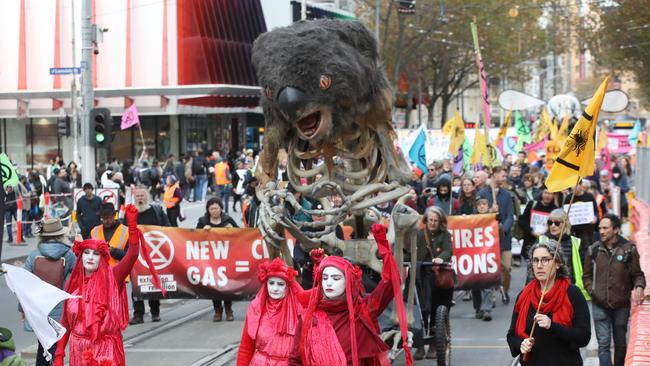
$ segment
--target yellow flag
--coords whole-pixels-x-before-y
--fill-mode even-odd
[[[533,137],[532,143],[536,143],[542,140],[550,133],[550,129],[548,125],[545,121],[540,118],[540,120],[538,123],[535,133]]]
[[[559,130],[558,135],[560,139],[565,139],[567,136],[568,129],[569,123],[570,118],[567,116],[565,116],[563,120]]]
[[[443,134],[450,137],[449,151],[454,157],[458,155],[458,151],[463,144],[465,139],[464,124],[461,117],[459,112],[456,111],[453,118],[446,122],[443,128]]]
[[[507,129],[509,126],[512,115],[512,111],[510,108],[507,113],[503,124],[500,129],[497,137],[494,143],[495,146],[498,146],[499,144],[503,139],[506,135],[507,131]]]
[[[555,140],[556,139],[558,134],[558,130],[556,125],[552,120],[549,115],[545,107],[542,111],[541,115],[541,119],[547,126],[550,133],[551,140]]]
[[[599,137],[598,138],[596,152],[601,152],[603,148],[607,147],[608,145],[608,138],[607,133],[605,128],[604,127],[600,129]]]
[[[477,164],[483,160],[483,156],[487,158],[487,143],[485,135],[477,129],[475,129],[475,136],[473,150],[471,157],[470,163],[473,165]]]
[[[574,127],[562,148],[552,168],[546,181],[547,188],[552,192],[558,192],[573,186],[583,177],[592,175],[595,168],[595,133],[598,117],[607,87],[609,79],[608,76],[601,84],[595,93],[591,101]]]

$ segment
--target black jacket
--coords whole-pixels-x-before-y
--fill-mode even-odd
[[[562,326],[553,322],[548,330],[537,326],[534,333],[535,343],[527,362],[521,362],[522,365],[559,366],[569,366],[582,365],[583,363],[580,353],[580,348],[588,345],[591,335],[590,315],[587,303],[579,288],[571,284],[566,292],[574,311],[572,320],[573,324],[570,328]],[[513,357],[518,357],[523,339],[517,336],[515,332],[518,313],[513,311],[510,327],[507,333],[507,341]],[[527,332],[531,329],[536,308],[531,306],[528,313],[526,324]],[[548,314],[552,318],[552,314]]]
[[[89,230],[101,223],[99,212],[102,201],[98,196],[94,195],[91,199],[87,199],[85,195],[78,199],[77,204],[77,219],[80,227],[84,230]]]
[[[208,215],[202,217],[198,220],[196,228],[204,228],[208,226],[215,228],[219,228],[230,227],[237,228],[239,227],[235,221],[228,215],[222,212],[221,217],[221,223],[218,225],[212,224]]]

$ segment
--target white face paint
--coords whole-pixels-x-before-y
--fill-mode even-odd
[[[98,269],[100,260],[100,253],[92,249],[84,249],[82,256],[82,263],[85,270],[89,273],[93,273]]]
[[[271,299],[278,300],[284,298],[286,295],[287,288],[287,284],[285,280],[281,278],[277,277],[270,277],[267,281],[267,286],[268,294]]]
[[[322,275],[322,285],[324,296],[328,299],[335,299],[340,297],[344,295],[345,291],[346,279],[343,272],[337,268],[332,266],[327,266],[329,267],[324,268]]]

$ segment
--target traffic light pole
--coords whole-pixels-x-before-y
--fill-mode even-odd
[[[81,166],[82,178],[84,182],[91,182],[94,186],[96,173],[94,148],[90,143],[90,137],[91,135],[89,118],[90,112],[94,105],[94,93],[92,79],[92,55],[94,50],[93,46],[92,7],[92,0],[83,0],[81,12],[82,16],[82,46],[81,89],[82,101],[81,112],[79,118],[81,129],[80,148]]]

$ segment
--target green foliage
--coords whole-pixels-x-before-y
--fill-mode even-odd
[[[629,0],[625,1],[612,1],[592,4],[589,13],[583,19],[582,38],[593,55],[597,65],[607,69],[617,75],[630,71],[634,75],[639,88],[639,95],[646,106],[650,104],[650,63],[648,59],[650,52],[650,21],[648,17],[650,6],[650,0]]]
[[[382,0],[379,38],[382,56],[397,97],[411,99],[420,80],[422,95],[427,95],[431,102],[429,108],[431,113],[434,103],[441,102],[443,107],[443,121],[446,120],[446,109],[453,95],[476,85],[476,82],[470,82],[468,76],[478,73],[469,25],[473,19],[477,23],[482,56],[488,77],[492,80],[507,76],[510,81],[526,81],[530,77],[525,71],[523,61],[535,59],[548,53],[551,47],[558,47],[561,42],[548,42],[546,30],[539,21],[543,13],[543,5],[526,0],[417,0],[415,14],[398,14],[395,0]],[[371,29],[375,30],[374,15],[375,0],[364,0],[360,7],[360,18]],[[404,83],[400,84],[400,76],[405,73],[408,79],[408,89],[404,91]],[[429,113],[430,122],[433,114]]]

